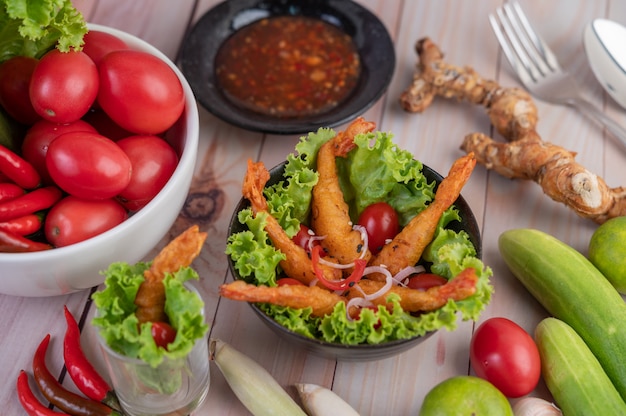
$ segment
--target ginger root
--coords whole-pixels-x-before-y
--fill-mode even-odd
[[[411,85],[401,94],[400,103],[407,112],[423,112],[437,96],[465,101],[485,107],[490,120],[494,127],[508,142],[504,143],[497,142],[483,133],[471,133],[465,137],[460,149],[468,153],[473,152],[478,162],[507,178],[532,180],[540,185],[544,193],[555,201],[562,203],[574,210],[578,215],[600,224],[611,218],[626,215],[626,187],[609,188],[602,178],[591,172],[575,161],[576,154],[559,146],[543,141],[536,131],[536,125],[538,120],[537,109],[530,95],[520,88],[504,88],[495,81],[484,79],[470,67],[458,67],[445,62],[441,50],[428,38],[422,38],[416,44],[416,51],[419,58]]]

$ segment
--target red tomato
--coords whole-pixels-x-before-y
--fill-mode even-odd
[[[58,202],[50,209],[45,219],[44,232],[48,242],[57,247],[61,247],[80,242],[100,234],[123,222],[128,216],[124,207],[118,202],[112,199],[98,200],[86,200],[69,195]]]
[[[21,56],[17,56],[9,59],[0,65],[0,104],[10,116],[20,123],[27,125],[31,125],[41,118],[32,105],[29,95],[29,88],[32,75],[37,64],[38,60],[34,58]]]
[[[96,133],[84,132],[73,132],[60,135],[50,143],[46,157],[46,166],[51,177],[58,186],[71,195],[87,199],[107,199],[115,196],[125,189],[130,181],[132,170],[130,159],[116,143],[107,138]]]
[[[277,280],[277,284],[278,286],[291,285],[300,285],[304,286],[304,283],[301,282],[296,279],[292,278],[284,277],[286,278],[280,278]]]
[[[427,273],[420,273],[409,277],[407,285],[409,288],[419,290],[426,290],[433,287],[440,286],[448,282],[444,277],[435,274]]]
[[[152,322],[151,331],[152,336],[157,346],[167,349],[167,346],[175,340],[177,332],[172,326],[165,322]]]
[[[362,226],[367,230],[368,238],[368,247],[373,254],[378,253],[386,243],[386,241],[394,238],[398,233],[400,228],[397,214],[393,208],[387,202],[379,202],[370,205],[363,210],[358,220],[358,224]]]
[[[116,142],[121,139],[127,137],[134,135],[134,134],[116,124],[103,110],[92,107],[82,119],[93,126],[98,132],[100,134]]]
[[[472,338],[470,348],[470,359],[471,365],[476,375],[490,382],[500,390],[506,397],[515,398],[523,396],[531,392],[536,386],[539,380],[541,372],[541,362],[537,346],[531,336],[522,328],[514,322],[505,318],[498,317],[488,319],[479,326]]]
[[[98,72],[95,64],[85,53],[75,51],[63,53],[55,48],[42,57],[35,69],[32,76],[29,91],[30,99],[35,110],[41,117],[54,122],[63,124],[73,122],[81,118],[89,109],[97,96],[99,85]]]
[[[163,139],[157,136],[149,135],[142,136],[131,136],[118,141],[117,145],[125,152],[131,162],[132,172],[129,184],[120,192],[118,196],[125,207],[130,210],[138,210],[147,204],[163,187],[167,182],[176,168],[178,161],[177,155],[172,147]]]
[[[182,114],[184,107],[184,94],[182,86],[175,72],[167,63],[155,56],[145,52],[129,50],[121,50],[108,53],[99,63],[100,89],[98,95],[98,102],[102,109],[118,124],[125,129],[138,134],[157,134],[163,132],[172,126]]]
[[[21,148],[23,158],[30,162],[35,168],[41,176],[43,183],[48,184],[52,184],[53,182],[47,170],[45,158],[50,142],[57,137],[62,134],[70,132],[83,131],[97,133],[95,128],[89,124],[81,120],[66,124],[58,124],[42,119],[29,128],[24,138]]]
[[[119,38],[109,33],[94,30],[90,30],[84,35],[83,39],[84,43],[83,48],[83,52],[89,56],[97,66],[104,55],[116,50],[122,50],[130,48],[125,42]]]

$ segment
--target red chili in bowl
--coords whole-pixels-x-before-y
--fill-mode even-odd
[[[318,114],[331,110],[348,97],[357,84],[361,70],[359,55],[350,36],[334,25],[315,18],[302,16],[277,16],[257,21],[239,30],[226,40],[217,53],[215,64],[217,81],[227,98],[237,105],[259,113],[282,117],[293,117]]]

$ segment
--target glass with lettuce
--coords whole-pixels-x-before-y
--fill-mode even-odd
[[[346,312],[346,303],[338,302],[332,313],[321,317],[312,317],[310,308],[298,309],[268,304],[258,304],[259,308],[279,324],[300,335],[333,344],[350,345],[379,344],[418,337],[445,327],[448,331],[455,329],[459,315],[464,320],[476,320],[489,302],[493,291],[489,278],[493,273],[480,259],[468,233],[458,227],[461,217],[457,207],[451,206],[440,219],[434,238],[425,250],[419,263],[429,270],[449,280],[468,268],[474,268],[478,277],[475,294],[460,301],[450,300],[441,308],[431,312],[416,314],[404,312],[395,294],[386,299],[392,303],[393,308],[363,309],[358,319],[351,319]],[[436,183],[427,179],[423,171],[423,164],[406,151],[398,148],[390,134],[379,131],[355,136],[356,148],[345,158],[336,158],[340,184],[354,223],[362,211],[371,204],[385,200],[398,213],[400,225],[405,225],[433,200]],[[321,145],[335,136],[334,130],[322,128],[301,138],[294,153],[288,155],[282,180],[266,186],[264,192],[270,212],[290,237],[296,236],[301,224],[308,225],[311,207],[312,190],[317,182],[316,157]],[[250,208],[245,208],[236,215],[244,230],[229,235],[226,251],[239,278],[256,285],[276,286],[281,273],[279,262],[286,257],[273,246],[265,230],[265,216],[255,216]]]
[[[176,329],[175,339],[164,348],[156,343],[151,330],[152,322],[139,323],[136,313],[135,298],[150,263],[139,263],[132,265],[114,262],[105,272],[105,288],[92,296],[97,309],[92,324],[98,328],[98,337],[114,388],[125,411],[131,416],[148,415],[188,415],[204,401],[208,392],[210,379],[207,343],[208,327],[204,320],[204,304],[198,292],[189,284],[189,280],[198,279],[197,273],[191,267],[182,267],[178,271],[166,274],[163,280],[165,291],[165,313],[169,319],[169,324]]]

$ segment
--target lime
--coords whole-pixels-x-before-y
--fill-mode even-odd
[[[588,253],[588,258],[594,265],[620,293],[626,294],[626,216],[621,216],[610,219],[599,226],[593,234],[589,244]]]
[[[513,416],[512,408],[508,400],[494,385],[483,379],[473,376],[457,376],[448,379],[435,386],[426,396],[420,410],[419,416]]]

